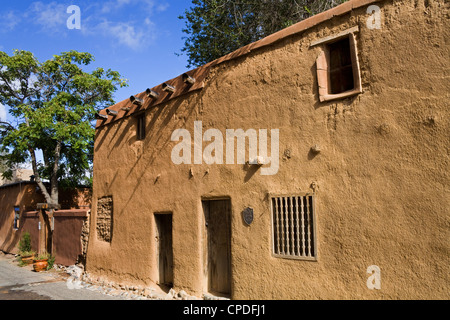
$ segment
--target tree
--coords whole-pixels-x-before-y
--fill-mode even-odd
[[[242,47],[289,26],[306,18],[342,3],[347,0],[235,0],[192,0],[193,7],[185,11],[185,15],[178,18],[185,20],[186,28],[182,30],[186,34],[184,47],[180,50],[188,55],[188,67],[199,66],[221,57]]]
[[[7,172],[8,168],[6,164],[5,160],[2,159],[2,155],[0,155],[0,174],[3,174],[6,170]]]
[[[82,66],[88,66],[94,59],[91,54],[73,51],[63,53],[41,63],[29,51],[15,50],[11,56],[0,50],[0,102],[9,108],[9,113],[15,120],[15,124],[2,122],[0,126],[0,157],[6,162],[8,169],[17,164],[30,161],[36,181],[47,203],[51,206],[58,206],[58,186],[64,181],[79,182],[89,168],[93,153],[93,142],[95,131],[92,124],[99,109],[114,103],[112,94],[119,88],[127,85],[126,81],[120,78],[119,72],[98,68],[89,73],[82,70]],[[36,153],[38,149],[42,151],[43,161],[38,163]],[[2,175],[6,178],[10,178],[13,170],[9,169]],[[44,180],[50,181],[50,190],[45,187]]]

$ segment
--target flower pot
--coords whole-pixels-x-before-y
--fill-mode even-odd
[[[35,260],[33,261],[33,265],[34,271],[39,272],[46,271],[47,269],[48,263],[48,259],[44,259],[40,260]]]
[[[21,260],[24,264],[29,265],[33,263],[35,256],[33,255],[30,255],[26,256],[21,256]]]

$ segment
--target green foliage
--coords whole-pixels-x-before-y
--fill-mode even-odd
[[[34,259],[37,260],[41,260],[50,259],[51,255],[51,254],[47,252],[43,252],[39,254],[38,254],[36,258]]]
[[[63,181],[67,184],[77,184],[85,179],[86,172],[89,171],[93,156],[94,127],[95,113],[99,110],[114,103],[113,94],[119,87],[127,86],[126,80],[122,79],[118,72],[108,69],[98,68],[89,73],[82,70],[95,60],[90,53],[71,51],[56,55],[51,59],[41,63],[29,51],[15,50],[11,56],[0,50],[0,103],[9,107],[9,112],[16,120],[14,125],[2,123],[0,127],[0,156],[10,169],[19,163],[32,162],[37,183],[42,179],[50,180],[52,190],[57,183]],[[37,163],[35,156],[36,150],[42,150],[44,163]],[[3,175],[8,178],[12,173],[9,168]],[[39,185],[45,196],[47,191],[41,184]],[[50,199],[47,193],[46,200]]]
[[[180,50],[188,55],[188,67],[203,65],[248,44],[289,26],[304,19],[342,3],[347,0],[267,0],[263,1],[245,0],[192,0],[193,6],[178,18],[185,20],[186,28],[182,31],[188,35],[185,39],[185,46]]]
[[[0,174],[3,174],[8,168],[6,163],[1,157],[1,153],[0,156]]]
[[[21,257],[27,257],[32,256],[36,254],[36,251],[32,250],[28,250],[30,251],[20,251],[20,253],[19,253]]]
[[[47,270],[48,270],[52,269],[55,261],[56,257],[55,255],[50,254],[48,259],[48,263]]]
[[[31,255],[31,253],[35,253],[32,251],[31,242],[31,236],[29,232],[24,232],[19,242],[18,247],[20,255],[23,256]]]
[[[27,265],[25,262],[19,259],[18,264],[19,267],[23,267]]]

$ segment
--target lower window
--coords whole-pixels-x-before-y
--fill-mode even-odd
[[[314,201],[313,195],[304,194],[306,195],[284,196],[271,196],[273,251],[273,255],[278,257],[285,258],[295,259],[316,260],[317,256],[315,228]]]
[[[19,206],[15,206],[14,209],[14,214],[13,229],[19,229],[20,213],[20,208]]]

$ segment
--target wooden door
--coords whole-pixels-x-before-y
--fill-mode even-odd
[[[225,295],[231,294],[231,205],[230,200],[209,200],[203,202],[203,207],[205,219],[206,235],[205,257],[206,265],[205,273],[207,286],[209,292]]]
[[[159,284],[171,286],[173,285],[173,258],[172,235],[172,214],[165,213],[167,214],[155,214],[156,228],[157,250],[158,267],[159,277]]]

